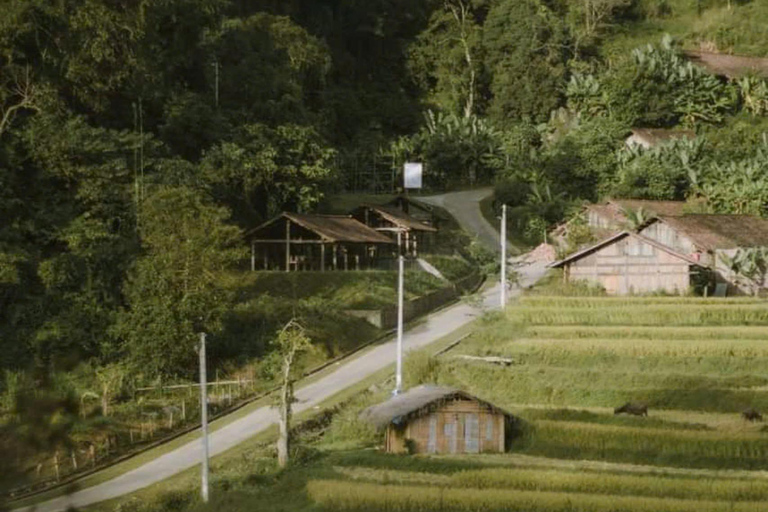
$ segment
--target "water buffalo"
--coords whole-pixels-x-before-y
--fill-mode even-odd
[[[757,421],[763,421],[763,417],[761,413],[753,408],[747,408],[742,412],[742,416],[745,420],[754,422]]]
[[[638,402],[628,402],[622,406],[614,409],[614,414],[617,415],[623,413],[631,415],[640,416],[648,416],[648,409],[647,404]]]

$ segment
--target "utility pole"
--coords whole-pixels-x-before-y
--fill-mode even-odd
[[[207,503],[209,499],[209,487],[208,483],[209,469],[208,425],[207,410],[207,384],[206,361],[206,347],[205,349],[206,334],[201,331],[200,336],[199,359],[200,357],[200,379],[201,401],[202,441],[202,484],[201,493],[203,502]]]
[[[398,229],[398,299],[397,322],[397,349],[396,372],[396,385],[392,395],[399,395],[402,391],[402,366],[403,344],[403,323],[404,279],[404,256],[402,252],[401,241],[402,231]]]
[[[507,285],[506,272],[507,256],[506,258],[507,249],[506,251],[507,233],[506,225],[507,217],[507,204],[502,204],[502,214],[500,234],[501,252],[501,285],[500,304],[503,311],[506,305],[506,289]]]

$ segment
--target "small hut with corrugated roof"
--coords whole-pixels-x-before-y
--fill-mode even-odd
[[[360,418],[371,423],[376,427],[387,431],[385,449],[387,453],[463,453],[504,452],[507,426],[513,416],[492,404],[457,389],[427,385],[422,385],[395,396],[384,402],[366,409]]]

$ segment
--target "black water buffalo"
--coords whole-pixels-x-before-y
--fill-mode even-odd
[[[648,409],[647,404],[643,403],[635,402],[628,402],[622,406],[614,409],[614,414],[617,415],[623,413],[631,415],[640,416],[648,416]]]
[[[747,408],[742,412],[742,416],[745,420],[754,422],[757,421],[763,421],[763,417],[760,412],[753,408]]]

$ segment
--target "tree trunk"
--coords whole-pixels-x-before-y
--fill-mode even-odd
[[[289,461],[289,436],[291,413],[291,403],[293,398],[292,389],[292,384],[289,379],[290,363],[286,365],[284,379],[281,391],[279,411],[279,435],[277,445],[278,464],[280,468],[285,468]]]

